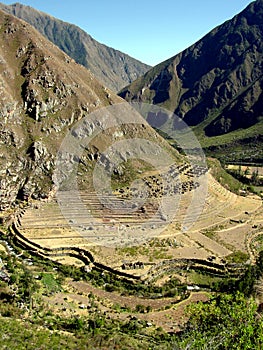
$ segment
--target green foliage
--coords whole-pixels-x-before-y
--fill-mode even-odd
[[[207,156],[216,158],[223,162],[249,162],[262,162],[262,137],[259,135],[262,135],[262,130],[263,124],[262,122],[258,124],[246,129],[240,129],[230,133],[224,135],[202,139],[201,144]]]
[[[23,301],[30,301],[32,296],[34,292],[37,288],[37,286],[32,274],[29,270],[25,269],[23,269],[21,275],[19,276],[18,293]]]
[[[135,282],[124,278],[121,278],[109,272],[104,271],[103,273],[95,269],[92,270],[92,271],[83,275],[83,279],[90,281],[95,285],[99,287],[104,287],[107,291],[111,292],[115,291],[121,294],[126,295],[132,295],[149,298],[153,298],[166,297],[178,295],[184,296],[185,286],[181,284],[179,280],[175,279],[171,279],[162,286],[156,286],[152,283],[145,284],[139,281]]]
[[[188,275],[187,276],[188,280],[192,282],[191,283],[198,285],[198,286],[208,288],[212,290],[218,290],[218,285],[223,283],[225,280],[227,285],[228,281],[230,280],[226,277],[221,277],[215,276],[208,274],[204,271],[198,272],[200,271],[190,271]]]
[[[249,255],[248,254],[238,250],[230,254],[226,257],[226,260],[230,263],[238,263],[236,264],[244,263],[249,259]]]
[[[31,271],[23,264],[17,260],[14,256],[4,254],[0,254],[4,262],[5,268],[10,277],[9,286],[16,291],[15,296],[16,294],[16,301],[22,302],[26,302],[30,301],[33,294],[37,289],[37,285],[33,275]]]
[[[255,283],[259,277],[260,273],[258,267],[256,266],[248,266],[248,267],[245,273],[242,277],[236,284],[236,290],[240,291],[246,295],[246,296],[250,296],[252,293],[253,292]]]
[[[203,230],[202,233],[203,234],[209,238],[212,239],[214,239],[215,235],[215,231],[211,229],[205,229],[207,230]]]
[[[44,287],[48,289],[48,291],[53,292],[59,291],[61,287],[58,283],[54,276],[54,274],[48,273],[44,273],[43,272],[41,281],[42,281]]]
[[[249,186],[262,186],[263,182],[259,175],[258,168],[254,169],[252,172],[251,177],[247,176],[250,174],[248,166],[244,171],[241,168],[240,164],[239,166],[236,170],[236,168],[231,169],[227,169],[228,174],[229,173],[239,181]]]
[[[3,349],[16,350],[20,350],[51,349],[52,345],[52,350],[59,349],[73,349],[77,347],[80,342],[72,337],[49,331],[45,329],[39,329],[34,325],[30,324],[26,322],[20,322],[16,320],[2,318],[0,324],[0,332],[3,336],[0,337],[0,348]]]
[[[216,180],[224,187],[233,192],[238,193],[239,193],[240,188],[241,189],[243,185],[236,179],[227,172],[221,165],[218,159],[208,158],[207,161],[208,166],[210,169],[211,173]]]
[[[148,257],[149,257],[149,261],[153,261],[154,259],[158,260],[159,259],[171,259],[173,256],[167,253],[169,247],[176,247],[179,245],[174,241],[176,240],[168,239],[153,239],[146,244],[139,246],[134,246],[118,248],[117,250],[119,254],[126,255],[133,257],[139,256],[140,255],[144,255]]]
[[[251,296],[254,290],[254,286],[257,280],[259,279],[263,272],[263,251],[261,251],[258,257],[255,265],[248,265],[245,271],[240,278],[236,279],[228,279],[217,283],[213,286],[215,290],[222,292],[226,292],[235,294],[236,292],[240,292],[246,296]]]
[[[0,348],[11,350],[34,350],[38,349],[45,350],[69,350],[73,349],[84,350],[107,349],[147,350],[153,348],[154,343],[150,337],[145,336],[145,339],[135,339],[137,333],[143,331],[144,324],[140,324],[137,320],[123,323],[120,322],[120,331],[117,330],[117,326],[113,321],[106,324],[104,319],[97,318],[88,320],[83,318],[76,317],[71,320],[53,318],[54,323],[46,321],[45,327],[39,325],[28,321],[20,321],[12,319],[1,318],[0,321]]]
[[[260,349],[263,345],[263,320],[257,316],[257,306],[251,295],[255,282],[263,272],[263,252],[260,252],[256,265],[248,266],[245,272],[238,280],[228,281],[227,286],[232,293],[216,295],[209,301],[205,303],[200,302],[189,306],[188,312],[189,320],[180,334],[169,334],[161,329],[149,331],[146,322],[133,317],[124,321],[111,319],[94,311],[86,316],[74,316],[67,318],[54,314],[51,310],[46,311],[38,305],[31,309],[29,315],[25,319],[25,311],[16,304],[21,301],[29,309],[32,297],[36,300],[35,293],[44,288],[50,291],[55,291],[60,288],[59,277],[63,272],[73,274],[76,269],[82,273],[80,269],[74,268],[40,273],[41,280],[37,283],[34,277],[33,272],[24,266],[23,262],[12,256],[1,254],[5,268],[12,277],[9,287],[5,282],[0,282],[0,311],[2,316],[0,322],[0,348],[13,350],[28,349],[123,349],[157,350],[206,349],[218,349],[222,350],[235,349]],[[94,270],[86,276],[96,283],[102,285],[107,283],[118,290],[131,290],[131,294],[137,294],[157,296],[157,292],[167,296],[185,291],[185,287],[180,285],[176,278],[171,278],[162,287],[157,287],[152,284],[146,285],[139,283],[133,283],[109,273]],[[139,304],[135,306],[135,311],[140,313],[151,312],[151,308]],[[118,311],[132,312],[133,310],[124,309],[117,303],[114,309]],[[22,317],[25,321],[16,321]],[[89,299],[94,298],[91,293]],[[12,290],[16,290],[15,295]]]
[[[207,303],[202,302],[195,304],[191,304],[188,310],[190,318],[181,336],[180,347],[190,349],[218,349],[222,350],[235,349],[260,349],[263,345],[263,320],[256,316],[257,305],[253,299],[248,299],[242,294],[238,292],[234,295],[222,294],[214,298]]]
[[[143,305],[139,304],[137,304],[135,308],[135,311],[140,313],[144,313],[145,309]]]

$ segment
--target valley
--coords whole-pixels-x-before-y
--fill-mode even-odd
[[[262,249],[263,225],[263,214],[262,201],[258,196],[251,194],[245,197],[234,194],[222,187],[208,172],[208,193],[204,209],[198,219],[188,231],[182,232],[181,228],[187,211],[190,191],[182,195],[175,220],[171,223],[157,236],[138,245],[110,246],[109,243],[117,231],[122,237],[127,229],[132,236],[139,233],[146,218],[143,212],[126,215],[115,215],[114,219],[109,216],[109,209],[103,207],[94,193],[88,192],[80,192],[84,204],[91,210],[96,221],[91,228],[83,211],[77,207],[70,207],[71,214],[76,218],[76,223],[69,223],[61,212],[57,201],[53,199],[32,202],[20,209],[17,216],[9,230],[8,239],[22,257],[29,254],[30,269],[35,276],[40,276],[40,265],[53,267],[53,271],[44,273],[58,280],[57,271],[65,271],[61,287],[55,287],[57,282],[52,282],[43,296],[45,307],[52,310],[55,314],[65,318],[86,317],[91,312],[102,315],[113,322],[130,323],[132,319],[144,322],[148,333],[159,328],[166,332],[179,332],[189,320],[185,314],[186,306],[192,303],[209,300],[210,294],[218,284],[233,278],[238,280],[246,271],[246,263],[255,264],[258,254]],[[98,236],[104,239],[97,240]]]
[[[216,28],[190,47],[152,68],[119,51],[101,44],[79,28],[22,4],[0,5],[0,254],[0,348],[13,350],[58,349],[94,350],[99,349],[161,350],[212,349],[260,349],[263,345],[262,326],[263,293],[262,118],[262,35],[263,0],[257,0],[231,19]]]

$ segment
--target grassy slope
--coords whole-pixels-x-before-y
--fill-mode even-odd
[[[211,173],[220,184],[229,190],[236,193],[242,188],[242,184],[236,179],[224,170],[220,163],[217,159],[209,158],[207,160],[208,167],[210,168]]]

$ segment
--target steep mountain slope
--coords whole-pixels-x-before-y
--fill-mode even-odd
[[[41,33],[76,61],[91,70],[97,78],[106,86],[114,91],[118,91],[124,86],[130,83],[150,69],[149,66],[115,49],[108,47],[98,42],[85,32],[75,25],[64,22],[28,6],[17,3],[9,6],[0,3],[0,9],[1,9],[22,19],[32,25]]]
[[[0,74],[1,78],[0,87],[0,160],[1,167],[0,180],[1,185],[0,202],[1,209],[7,208],[19,198],[24,199],[32,195],[43,197],[47,196],[52,187],[51,178],[56,153],[66,131],[75,121],[81,118],[94,109],[122,100],[97,82],[87,69],[78,64],[41,35],[31,26],[13,16],[0,11]]]
[[[119,95],[129,101],[134,100],[145,101],[164,106],[184,119],[187,124],[193,127],[197,135],[205,147],[215,147],[228,143],[234,146],[238,144],[242,146],[253,144],[256,140],[262,146],[263,89],[263,0],[254,1],[243,11],[232,19],[217,27],[191,47],[153,68],[130,85],[122,90]],[[261,159],[263,155],[258,153],[258,147],[254,152],[254,158]],[[244,157],[243,149],[237,157]],[[251,152],[244,156],[251,158]]]
[[[108,156],[100,157],[106,148],[113,143],[134,137],[151,140],[171,150],[171,155],[175,155],[175,159],[179,160],[178,154],[150,127],[140,115],[136,116],[137,125],[128,118],[128,122],[122,119],[131,109],[129,105],[107,88],[100,84],[84,66],[78,64],[56,46],[44,37],[30,25],[16,17],[0,11],[0,152],[0,211],[14,207],[22,201],[32,198],[47,198],[53,195],[57,185],[66,177],[71,179],[69,168],[73,167],[78,170],[76,177],[80,187],[84,189],[91,186],[93,169],[96,165],[96,160],[100,158],[100,165],[106,167],[114,167],[114,174],[121,178],[122,173],[132,173],[135,166],[140,168],[140,160],[134,167],[132,161],[125,163],[125,159],[133,154],[131,149],[126,150],[123,146],[113,154],[122,158],[120,166]],[[105,111],[104,106],[119,108],[118,112],[121,116],[117,118],[117,112]],[[74,148],[78,145],[82,152],[76,153]],[[141,145],[140,150],[146,154],[145,146]],[[56,162],[59,149],[59,164],[56,168]],[[156,158],[156,148],[152,146],[152,151]],[[70,142],[66,137],[70,129]],[[85,140],[91,134],[93,139]],[[100,114],[93,115],[93,110]],[[60,148],[64,139],[63,149]]]

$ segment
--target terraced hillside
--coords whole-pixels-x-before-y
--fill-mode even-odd
[[[133,262],[134,266],[127,273],[131,275],[150,278],[155,267],[157,268],[161,261],[165,264],[177,266],[180,259],[198,259],[205,262],[212,255],[217,263],[232,253],[241,250],[253,257],[248,241],[257,231],[262,233],[262,201],[257,197],[239,197],[224,188],[208,173],[209,188],[204,209],[200,216],[188,231],[183,231],[182,226],[186,224],[187,211],[192,200],[191,190],[186,191],[181,195],[180,202],[173,222],[166,224],[160,217],[146,229],[143,226],[149,215],[155,215],[155,211],[146,213],[141,210],[129,213],[118,213],[112,216],[108,216],[110,210],[102,206],[95,193],[85,192],[80,193],[83,202],[93,213],[91,226],[84,210],[76,206],[70,206],[68,210],[72,216],[72,221],[68,222],[62,214],[57,202],[39,202],[28,208],[22,213],[18,221],[17,228],[23,238],[40,249],[63,249],[67,250],[74,249],[83,251],[82,257],[92,253],[92,259],[85,262],[92,261],[101,264],[106,268],[112,268],[117,272],[124,272],[124,261]],[[131,242],[134,237],[138,238],[133,245],[112,244],[115,236],[121,238],[129,237]],[[146,235],[147,232],[149,239],[139,244],[140,238]],[[143,265],[143,269],[137,268],[136,261],[140,261]],[[196,202],[193,212],[199,209]],[[162,225],[163,229],[158,231],[158,224]],[[123,198],[119,197],[117,201],[122,202]],[[127,193],[120,193],[125,197]],[[156,229],[158,234],[153,234]]]

